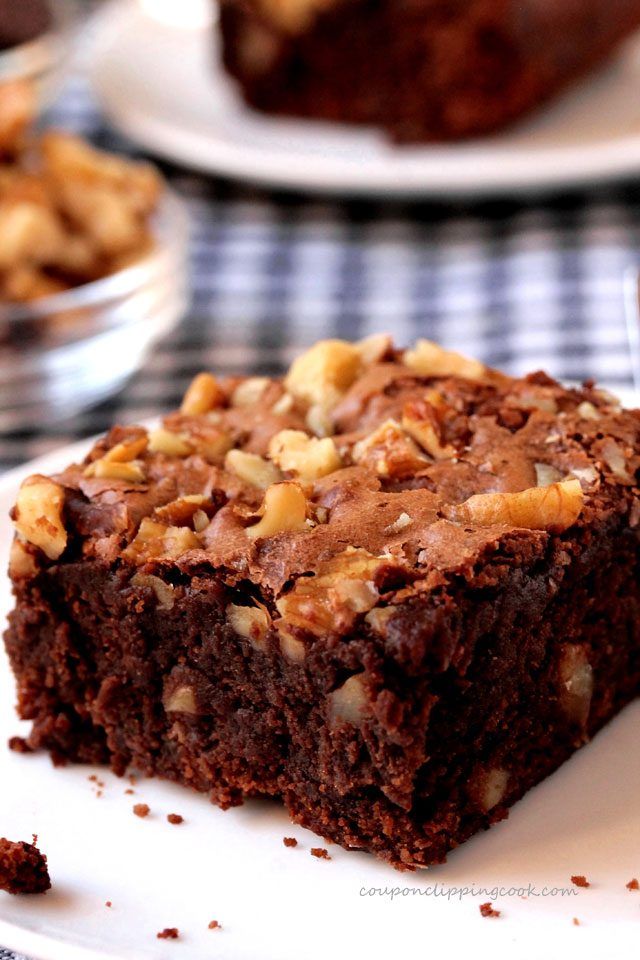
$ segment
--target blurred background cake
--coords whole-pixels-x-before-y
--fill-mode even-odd
[[[495,131],[522,116],[603,61],[640,23],[640,0],[220,0],[224,66],[238,82],[248,104],[266,112],[353,123],[373,124],[387,129],[395,139],[412,141],[445,140],[467,137]]]

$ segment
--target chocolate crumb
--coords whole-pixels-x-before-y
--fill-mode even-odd
[[[34,894],[43,893],[51,887],[51,883],[47,866],[47,858],[37,849],[37,835],[34,834],[32,845],[23,841],[13,842],[0,837],[0,889],[11,894]]]
[[[328,851],[324,848],[316,847],[311,849],[311,855],[317,858],[322,859],[330,860],[331,858],[328,853]]]
[[[582,888],[586,888],[590,887],[590,883],[584,875],[572,875],[570,879],[574,885]]]
[[[174,928],[165,928],[156,935],[158,939],[162,939],[166,940],[171,939],[179,939],[179,932],[178,928],[172,927]]]
[[[290,837],[284,837],[283,840],[284,845],[291,848],[296,847],[298,842],[296,838]]]
[[[125,795],[133,795],[136,793],[135,792],[132,788],[128,788],[124,790]]]
[[[572,922],[574,926],[580,926],[580,921],[578,918],[574,917]]]
[[[638,880],[636,878],[632,878],[626,885],[626,886],[629,891],[634,891],[640,889],[640,885]]]
[[[208,929],[222,929],[222,925],[216,920],[211,920],[208,925]]]
[[[141,818],[145,818],[150,812],[150,807],[145,803],[138,803],[133,806],[133,813],[137,816]]]
[[[501,915],[501,911],[494,909],[493,905],[489,902],[482,904],[479,907],[480,912],[483,917],[489,917],[496,918]]]
[[[34,752],[28,743],[27,740],[19,736],[11,736],[8,741],[8,748],[14,752],[22,754],[26,754]]]
[[[167,820],[170,824],[177,825],[183,823],[184,819],[181,815],[173,813],[167,814]]]
[[[108,900],[105,902],[105,906],[109,908],[113,907],[112,906],[112,901]]]

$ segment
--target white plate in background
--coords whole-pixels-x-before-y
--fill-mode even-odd
[[[315,192],[374,196],[437,197],[540,192],[640,173],[640,34],[631,40],[611,63],[523,123],[491,138],[456,144],[396,147],[375,131],[343,125],[271,118],[248,110],[218,64],[211,16],[211,0],[113,0],[96,22],[96,45],[88,62],[96,92],[113,123],[150,152],[197,170],[266,185]]]
[[[54,769],[46,755],[17,755],[4,747],[9,736],[28,730],[13,715],[14,685],[5,656],[0,652],[0,835],[28,840],[35,831],[48,858],[54,887],[45,896],[13,897],[0,893],[0,945],[22,951],[34,960],[154,960],[176,957],[188,960],[319,960],[349,954],[383,960],[409,948],[415,954],[473,955],[478,960],[561,960],[578,953],[583,960],[626,960],[636,948],[640,915],[640,894],[627,891],[625,883],[640,872],[640,820],[636,811],[640,787],[640,754],[636,748],[640,703],[631,705],[586,747],[512,809],[509,819],[460,847],[445,865],[414,873],[399,873],[364,854],[329,845],[330,863],[310,857],[310,847],[324,844],[317,836],[292,824],[278,803],[256,801],[223,813],[203,797],[176,785],[149,780],[135,784],[136,795],[126,795],[129,784],[100,768],[77,766]],[[52,453],[0,478],[0,516],[7,516],[21,478],[33,472],[50,473],[85,455],[88,441]],[[522,887],[569,889],[553,896],[499,893],[495,902],[501,918],[483,920],[478,909],[496,887]],[[5,521],[0,528],[0,569],[5,570],[12,531]],[[8,580],[0,579],[0,630],[10,603]],[[175,925],[182,931],[178,942],[156,940],[157,931]],[[147,802],[153,812],[143,821],[131,813],[134,802]],[[586,874],[593,886],[580,891],[569,883],[572,874]],[[370,889],[399,888],[395,896],[361,895]],[[184,815],[185,823],[172,827],[164,819],[170,811]],[[106,783],[102,798],[88,777],[94,773]],[[297,836],[298,848],[285,849],[282,837]],[[403,891],[423,891],[437,884],[439,895]],[[212,918],[222,923],[223,930],[208,930]]]

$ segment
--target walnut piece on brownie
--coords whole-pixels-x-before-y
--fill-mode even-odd
[[[592,384],[567,389],[541,372],[515,379],[425,340],[403,352],[382,335],[357,343],[329,340],[311,347],[282,378],[197,376],[179,410],[166,416],[158,428],[116,427],[94,445],[84,460],[51,477],[36,476],[18,491],[11,573],[16,602],[4,641],[18,681],[20,715],[32,721],[28,749],[46,748],[55,759],[108,764],[120,775],[131,766],[205,792],[224,809],[256,794],[282,798],[293,821],[342,846],[367,850],[403,869],[442,862],[450,849],[505,816],[516,801],[581,747],[634,696],[640,683],[640,488],[640,412],[626,409]]]
[[[0,838],[0,889],[11,894],[34,894],[43,893],[52,887],[47,865],[47,857],[41,853],[37,846],[37,837],[34,836],[31,844],[23,841],[13,842],[5,838]]]

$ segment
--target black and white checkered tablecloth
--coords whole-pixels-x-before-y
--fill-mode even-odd
[[[622,279],[625,268],[640,262],[640,185],[627,184],[530,203],[500,200],[467,206],[424,203],[409,205],[356,201],[346,203],[272,194],[224,183],[165,166],[164,170],[175,189],[185,198],[192,220],[191,270],[193,301],[188,314],[172,335],[157,347],[145,368],[110,402],[54,429],[0,436],[0,468],[11,467],[70,440],[105,429],[114,419],[131,420],[151,415],[174,405],[192,374],[205,366],[217,371],[280,371],[299,348],[322,336],[356,337],[378,330],[391,330],[400,344],[423,334],[518,373],[542,366],[556,376],[570,379],[592,377],[618,386],[630,381],[630,362],[625,332]],[[109,130],[80,78],[75,77],[52,112],[50,121],[83,133],[102,146],[132,150]]]

